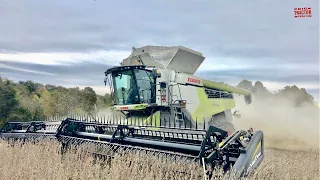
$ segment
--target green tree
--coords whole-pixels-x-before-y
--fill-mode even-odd
[[[48,84],[44,86],[46,90],[48,90],[50,92],[55,90],[56,88],[56,86]]]
[[[50,92],[44,87],[40,90],[40,104],[43,109],[43,113],[45,117],[49,117],[52,116],[52,111],[50,106],[51,96]]]
[[[280,97],[285,98],[292,101],[296,106],[300,106],[301,104],[306,103],[314,104],[314,97],[307,92],[306,89],[302,88],[301,89],[299,88],[295,85],[291,86],[285,86],[284,89],[279,90],[275,95],[276,97]]]
[[[40,106],[36,108],[34,113],[33,116],[33,121],[43,121],[44,120],[46,116],[44,115],[44,111],[42,107],[41,108]]]
[[[246,80],[242,80],[237,86],[237,87],[249,90],[251,90],[253,86],[251,81]]]
[[[35,92],[37,88],[37,85],[40,85],[33,82],[34,81],[29,80],[25,82],[21,81],[19,81],[19,84],[24,85],[26,87],[29,92],[30,93]]]
[[[15,93],[14,89],[1,79],[0,82],[0,119],[1,119],[5,120],[10,114],[18,105],[18,102],[15,97]]]
[[[107,93],[106,93],[104,97],[104,104],[108,107],[112,105],[113,104],[112,100],[113,101],[111,94]]]
[[[94,106],[96,105],[97,101],[97,96],[94,90],[90,87],[85,87],[82,92],[82,96],[81,100],[82,108],[87,112],[92,112],[90,111],[94,110]]]
[[[67,101],[68,106],[70,107],[69,109],[69,113],[74,113],[78,114],[79,113],[81,114],[83,110],[81,108],[81,95],[82,97],[81,91],[79,87],[75,87],[77,88],[68,88],[67,91],[67,97],[65,97]]]
[[[271,97],[272,95],[272,93],[268,91],[261,81],[256,81],[253,87],[252,86],[253,94],[255,94],[256,96],[263,97]]]
[[[51,94],[49,105],[51,110],[51,114],[52,116],[59,115],[66,115],[70,113],[74,108],[72,104],[70,102],[70,96],[68,96],[68,92],[66,90],[58,89],[56,90],[54,90]]]
[[[8,118],[5,120],[10,121],[31,121],[33,120],[33,116],[31,112],[26,108],[22,107],[17,107],[17,109],[16,107],[12,113],[11,112]]]

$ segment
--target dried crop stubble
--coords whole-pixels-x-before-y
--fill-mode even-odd
[[[310,180],[315,180],[319,179],[319,151],[314,150],[306,151],[296,151],[273,149],[265,149],[265,158],[263,164],[259,168],[256,174],[253,175],[252,179],[267,179],[296,180],[294,179],[301,180],[307,179]]]
[[[113,179],[117,180],[138,179],[148,180],[155,179],[203,179],[202,168],[197,165],[183,163],[179,162],[175,163],[166,161],[157,157],[146,157],[142,155],[134,155],[118,156],[112,160],[111,164],[105,164],[101,167],[101,162],[94,163],[93,158],[84,154],[80,149],[66,154],[62,160],[59,153],[60,149],[59,144],[44,142],[38,145],[30,144],[21,146],[20,144],[10,146],[4,142],[0,142],[0,161],[2,162],[0,166],[0,176],[2,180],[17,179],[55,179],[59,180],[88,179]],[[252,177],[245,179],[317,179],[319,172],[319,151],[290,151],[284,150],[266,149],[266,156],[262,165]],[[221,173],[217,172],[218,176],[222,177]]]
[[[73,153],[66,153],[63,158],[59,155],[60,148],[57,143],[50,144],[46,142],[37,145],[31,144],[26,144],[24,145],[18,144],[11,146],[4,142],[0,142],[0,161],[2,162],[0,166],[0,176],[2,180],[17,179],[55,179],[59,180],[66,179],[114,179],[118,180],[131,179],[196,179],[202,179],[202,169],[196,164],[189,164],[178,162],[176,163],[163,160],[156,157],[145,157],[141,155],[135,154],[123,156],[118,156],[113,159],[110,164],[101,167],[101,162],[95,162],[93,158],[84,154],[81,150],[73,151]],[[186,173],[179,173],[181,172],[188,172]]]

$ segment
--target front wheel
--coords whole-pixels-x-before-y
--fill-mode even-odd
[[[228,132],[229,133],[231,133],[235,131],[235,128],[233,124],[232,123],[232,117],[231,110],[227,110],[229,111],[225,111],[212,116],[211,121],[210,119],[209,125],[214,126],[218,128]]]

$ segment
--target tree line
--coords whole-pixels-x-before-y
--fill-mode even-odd
[[[261,81],[256,81],[254,84],[252,81],[246,80],[242,80],[237,86],[237,87],[249,90],[253,93],[252,94],[257,98],[264,98],[277,100],[278,99],[285,99],[292,103],[294,106],[298,107],[304,104],[306,104],[315,105],[314,98],[314,97],[307,92],[306,89],[297,87],[296,85],[290,86],[285,86],[284,88],[272,93],[265,87]]]
[[[31,81],[20,81],[17,83],[0,77],[0,127],[6,121],[28,121],[32,120],[34,121],[43,120],[48,117],[62,115],[92,113],[100,109],[110,106],[112,102],[109,94],[107,93],[103,96],[96,94],[94,90],[90,87],[85,87],[83,90],[78,87],[72,88],[68,88],[60,86],[55,86],[49,84],[45,85]]]

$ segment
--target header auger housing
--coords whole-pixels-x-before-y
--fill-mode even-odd
[[[90,122],[86,119],[69,118],[54,122],[7,122],[0,132],[1,139],[10,140],[32,141],[47,138],[59,141],[64,152],[73,146],[81,146],[96,157],[112,157],[116,154],[124,154],[137,151],[162,157],[172,160],[181,160],[190,163],[197,163],[204,168],[207,177],[211,178],[214,174],[214,169],[221,167],[225,172],[232,171],[236,180],[246,176],[255,170],[264,159],[264,140],[262,131],[245,130],[236,130],[233,126],[231,109],[235,107],[234,94],[243,95],[247,104],[251,103],[251,95],[249,91],[218,82],[206,80],[193,75],[204,60],[203,54],[181,46],[171,47],[148,46],[135,49],[129,57],[123,60],[120,66],[108,69],[105,73],[105,83],[110,87],[114,102],[112,109],[121,112],[124,116]]]

